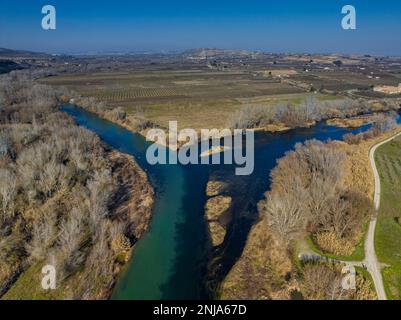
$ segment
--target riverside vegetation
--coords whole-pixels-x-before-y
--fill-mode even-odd
[[[154,58],[130,56],[116,57],[43,57],[44,61],[55,70],[35,66],[28,77],[19,72],[8,75],[0,80],[0,294],[5,298],[107,298],[120,268],[129,257],[132,246],[146,229],[150,214],[152,193],[145,176],[132,159],[107,149],[93,134],[74,125],[71,119],[57,111],[56,104],[61,100],[74,98],[74,103],[126,128],[143,133],[149,128],[165,126],[168,120],[178,120],[185,127],[199,128],[212,127],[249,128],[276,131],[311,125],[316,122],[333,118],[336,123],[353,126],[355,121],[349,119],[374,112],[398,110],[399,103],[373,91],[373,85],[399,83],[398,67],[391,58],[380,58],[383,63],[378,64],[375,57],[344,58],[341,66],[332,66],[340,57],[324,57],[253,54],[247,58],[241,53],[239,63],[228,52],[206,67],[203,58],[197,61],[195,51],[176,57],[166,57],[173,62],[166,64]],[[340,269],[326,264],[299,264],[295,256],[306,237],[321,252],[354,257],[364,233],[363,225],[371,213],[371,182],[366,150],[370,144],[394,124],[390,116],[379,116],[369,132],[345,137],[346,143],[332,142],[325,144],[315,141],[299,145],[279,162],[272,174],[272,188],[259,206],[260,221],[253,227],[242,255],[220,288],[222,298],[292,298],[301,295],[305,299],[374,298],[369,279],[363,272],[358,272],[358,292],[344,292],[340,290]],[[220,181],[214,181],[208,185],[206,210],[212,238],[217,245],[223,241],[232,199],[227,197]],[[41,265],[54,262],[60,276],[58,289],[50,294],[39,289]],[[382,79],[367,80],[362,68],[352,68],[363,63]],[[31,77],[46,83],[60,86],[57,90],[32,82]],[[227,60],[226,70],[214,70]],[[61,86],[79,92],[71,94]],[[329,193],[320,200],[319,195],[325,191]],[[185,67],[190,57],[190,71]],[[77,226],[80,233],[71,232]],[[234,115],[227,122],[227,114]]]
[[[0,78],[0,295],[4,299],[104,299],[109,297],[119,272],[130,256],[135,241],[142,236],[149,223],[153,201],[153,192],[144,173],[132,158],[111,150],[104,145],[95,134],[75,125],[70,117],[58,111],[58,104],[62,98],[62,92],[32,81],[28,72],[13,72]],[[56,267],[57,282],[56,290],[46,291],[41,289],[41,269],[46,263]]]
[[[205,215],[208,225],[209,233],[211,240],[212,246],[216,247],[222,244],[226,235],[226,227],[228,219],[227,215],[231,206],[232,199],[230,196],[224,195],[225,183],[221,181],[210,180],[206,187],[206,194],[208,198],[205,207]]]
[[[367,133],[347,137],[348,142],[330,141],[326,143],[314,140],[299,144],[283,158],[279,160],[276,167],[271,173],[271,189],[259,204],[259,221],[251,230],[243,253],[220,287],[220,297],[224,299],[289,299],[299,296],[305,299],[375,299],[376,296],[369,276],[361,270],[357,271],[357,290],[343,290],[341,284],[341,269],[337,266],[326,263],[298,263],[298,253],[304,249],[306,237],[322,252],[339,257],[361,258],[357,252],[364,235],[364,227],[368,222],[373,210],[371,182],[367,183],[366,174],[370,172],[368,157],[369,146],[379,137],[394,128],[394,119],[390,116],[381,116]]]
[[[359,149],[352,146],[374,138],[391,129],[394,124],[392,112],[400,107],[394,100],[382,100],[380,104],[358,100],[347,99],[321,102],[311,95],[298,105],[248,106],[234,114],[227,125],[232,128],[260,128],[274,131],[312,125],[320,120],[335,119],[342,121],[374,112],[383,112],[360,123],[373,122],[373,129],[359,135],[345,135],[346,143],[332,142],[327,145],[315,142],[297,146],[295,156],[288,155],[287,167],[291,168],[292,161],[300,161],[300,164],[288,172],[284,169],[282,175],[292,177],[304,177],[303,185],[296,179],[289,178],[286,193],[282,193],[279,186],[281,182],[274,187],[274,174],[278,169],[272,173],[273,185],[272,190],[261,204],[260,214],[263,221],[252,229],[242,257],[234,267],[221,287],[221,298],[291,298],[294,292],[299,292],[305,299],[327,299],[331,298],[369,299],[376,298],[369,277],[360,271],[357,279],[359,288],[358,292],[342,292],[341,287],[341,271],[338,267],[325,265],[309,265],[299,266],[294,260],[298,242],[304,242],[305,235],[316,249],[335,256],[348,257],[359,257],[366,224],[372,212],[372,206],[367,186],[353,186],[347,177],[351,171],[361,182],[366,180],[362,173]],[[227,214],[230,208],[231,198],[220,195],[216,191],[204,207],[212,244],[215,248],[223,243],[226,233]],[[81,97],[74,101],[85,108],[132,130],[140,131],[156,125],[145,120],[140,114],[127,115],[122,108],[112,109],[94,99]],[[325,283],[317,292],[308,293],[305,286],[313,281],[307,277],[317,274],[314,284]],[[301,198],[289,198],[293,190],[299,188],[304,191],[298,194]],[[239,281],[238,274],[245,277]],[[306,178],[309,171],[315,172]],[[323,159],[318,159],[321,152]],[[280,271],[275,274],[275,267]],[[284,230],[287,226],[292,230]]]
[[[399,105],[395,100],[384,99],[380,102],[369,102],[365,100],[340,99],[336,100],[320,101],[312,94],[302,101],[299,105],[290,104],[271,106],[253,105],[249,105],[239,110],[232,116],[228,122],[228,127],[245,129],[256,128],[264,129],[268,131],[280,131],[298,127],[309,126],[319,121],[333,119],[344,122],[349,118],[353,118],[361,115],[370,114],[374,112],[387,112],[399,109]],[[360,121],[359,126],[364,123]]]
[[[251,129],[268,131],[273,132],[288,130],[299,127],[309,127],[320,121],[325,120],[335,125],[339,124],[343,127],[357,127],[367,123],[371,123],[375,121],[373,114],[387,113],[397,111],[400,107],[399,101],[395,99],[385,99],[368,101],[363,99],[338,98],[335,100],[319,100],[315,94],[311,93],[298,104],[291,103],[270,105],[252,104],[248,104],[236,109],[222,127],[233,129]],[[112,107],[103,101],[90,97],[81,96],[75,92],[66,90],[66,95],[72,99],[73,103],[108,120],[116,123],[128,129],[146,136],[147,129],[156,128],[168,129],[166,125],[151,121],[146,117],[142,108],[138,107],[127,113],[123,107]],[[197,128],[200,126],[194,124],[193,128]],[[181,121],[177,125],[182,126]],[[214,117],[211,113],[210,118]]]

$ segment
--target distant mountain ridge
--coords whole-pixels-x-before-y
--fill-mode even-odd
[[[17,50],[5,48],[0,48],[0,57],[27,57],[25,58],[34,57],[48,57],[52,55],[48,54],[40,52],[35,52],[24,50]]]
[[[251,56],[259,53],[261,52],[255,51],[242,50],[228,49],[206,48],[200,48],[196,49],[192,49],[183,51],[182,54],[183,56],[188,57],[204,58],[209,57],[230,56]]]

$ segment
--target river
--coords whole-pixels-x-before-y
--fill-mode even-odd
[[[149,144],[142,136],[75,106],[63,105],[61,109],[73,117],[77,123],[94,132],[106,143],[117,150],[134,156],[138,163],[147,173],[156,195],[154,211],[149,232],[137,242],[133,256],[124,273],[119,280],[113,294],[113,299],[198,299],[213,298],[215,288],[226,275],[240,255],[245,244],[249,230],[257,218],[257,210],[256,206],[270,186],[269,173],[286,151],[291,150],[296,143],[311,139],[326,140],[341,140],[344,134],[365,131],[369,126],[351,130],[319,123],[311,128],[301,128],[281,133],[255,133],[255,169],[251,176],[234,176],[234,166],[218,165],[149,165],[145,159],[146,150]],[[224,243],[216,249],[210,247],[204,215],[204,206],[206,202],[205,188],[210,177],[228,182],[229,188],[225,193],[233,198],[230,221]]]

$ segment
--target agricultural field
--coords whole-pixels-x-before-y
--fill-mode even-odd
[[[168,70],[146,71],[82,74],[52,77],[41,80],[48,84],[66,87],[84,96],[94,97],[113,107],[122,107],[128,114],[140,111],[149,120],[162,126],[166,126],[169,120],[177,120],[179,127],[190,127],[195,129],[206,128],[221,128],[225,126],[230,115],[242,106],[247,105],[269,105],[293,103],[299,105],[310,93],[297,87],[292,86],[270,76],[262,76],[246,71],[230,71],[222,72],[200,68],[194,69],[174,71]],[[329,95],[317,94],[318,99],[324,100],[337,98]]]
[[[68,88],[83,96],[94,97],[112,107],[121,107],[129,114],[137,113],[139,109],[143,117],[165,128],[169,120],[177,120],[179,127],[204,128],[224,128],[231,114],[243,106],[254,105],[300,104],[313,90],[318,100],[342,99],[346,96],[354,98],[383,98],[383,95],[372,90],[375,85],[398,85],[401,79],[397,68],[390,69],[389,65],[373,58],[357,57],[294,55],[273,55],[265,54],[247,56],[224,52],[207,52],[216,55],[205,60],[203,51],[199,52],[195,51],[179,56],[162,56],[152,57],[148,56],[118,57],[93,57],[80,59],[78,69],[69,69],[60,75],[41,79],[44,83]],[[343,67],[338,67],[333,63],[341,59]],[[100,65],[101,69],[90,70]]]
[[[83,91],[83,94],[87,96],[92,96],[97,98],[100,100],[112,103],[116,102],[133,101],[136,99],[147,98],[154,98],[156,99],[162,97],[174,97],[185,96],[185,94],[180,95],[177,89],[171,88],[139,88],[125,89],[115,89],[91,91]]]
[[[139,108],[146,118],[160,125],[165,126],[169,120],[178,120],[179,126],[187,126],[197,128],[213,126],[218,127],[224,126],[227,115],[234,111],[243,104],[240,99],[264,95],[267,90],[273,93],[293,94],[301,91],[288,85],[277,82],[258,80],[253,80],[251,75],[241,72],[220,72],[205,70],[190,70],[171,71],[169,70],[145,71],[125,73],[97,74],[77,75],[45,79],[48,83],[65,86],[85,96],[92,96],[112,106],[124,108],[128,113],[135,112]]]
[[[381,215],[384,217],[396,218],[401,216],[401,204],[400,200],[401,190],[401,138],[398,137],[382,146],[377,150],[376,159],[379,170],[382,185],[381,198],[381,202],[380,206],[381,210]]]
[[[381,181],[381,199],[380,210],[376,232],[375,241],[376,251],[380,262],[384,263],[389,266],[383,270],[383,277],[388,297],[394,299],[401,299],[401,227],[400,223],[401,211],[401,204],[399,200],[401,193],[401,138],[397,138],[392,141],[380,147],[376,152],[376,161]]]
[[[363,68],[363,70],[352,68],[353,69],[331,70],[327,71],[319,70],[313,70],[309,72],[305,72],[292,76],[291,79],[307,83],[317,89],[324,89],[332,91],[355,90],[369,90],[372,86],[387,85],[393,85],[397,86],[400,81],[398,77],[388,72],[386,72],[376,69]]]

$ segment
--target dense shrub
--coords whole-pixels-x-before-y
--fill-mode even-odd
[[[271,191],[266,194],[266,200],[260,204],[260,213],[267,215],[268,226],[284,240],[288,242],[305,234],[318,235],[330,233],[344,243],[348,242],[352,248],[357,242],[361,234],[361,229],[371,212],[372,207],[369,200],[358,192],[345,186],[345,178],[348,173],[345,152],[334,142],[324,143],[314,140],[301,144],[297,144],[294,151],[288,152],[285,157],[279,160],[277,166],[271,173],[272,185]]]
[[[276,109],[275,107],[263,106],[247,106],[237,111],[229,121],[228,126],[234,129],[248,129],[253,128],[262,127],[273,122],[277,120]]]
[[[246,106],[238,110],[229,120],[227,124],[230,128],[256,128],[265,126],[274,123],[281,123],[289,127],[294,127],[303,126],[310,123],[310,122],[324,120],[332,118],[345,118],[355,116],[372,112],[372,106],[367,102],[363,100],[355,100],[347,99],[327,101],[318,101],[314,95],[310,95],[298,105],[291,104],[271,106]],[[400,107],[391,101],[384,102],[383,110],[396,110]]]
[[[87,295],[97,288],[90,283],[95,284],[100,275],[109,283],[114,279],[113,266],[115,254],[112,248],[112,241],[117,231],[120,238],[133,236],[122,232],[128,230],[123,221],[115,221],[110,213],[111,199],[116,187],[110,168],[111,164],[106,156],[104,147],[97,136],[81,127],[76,126],[70,118],[57,110],[58,93],[48,87],[36,84],[23,74],[14,73],[0,78],[0,262],[0,295],[8,282],[21,269],[33,264],[48,262],[56,266],[60,282],[66,279],[79,270],[86,279],[75,292],[77,298],[82,298],[83,291]],[[124,248],[128,249],[129,243],[124,242]],[[116,231],[114,226],[124,224]]]
[[[365,132],[358,134],[347,134],[343,136],[344,141],[350,144],[358,144],[363,141],[371,139],[379,136],[394,129],[396,125],[396,120],[397,114],[393,112],[384,114],[376,115],[376,119],[373,121],[371,129]]]

